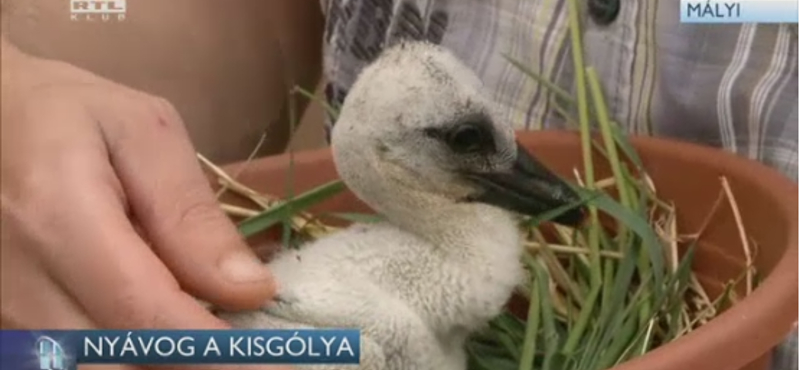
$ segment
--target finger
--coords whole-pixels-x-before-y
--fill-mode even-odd
[[[20,193],[11,202],[4,197],[3,220],[19,220],[10,230],[21,230],[20,235],[25,235],[32,239],[25,243],[38,247],[26,248],[42,262],[42,270],[47,271],[82,307],[95,324],[105,328],[228,328],[226,324],[214,317],[190,296],[181,290],[178,283],[170,272],[141,238],[125,213],[124,202],[114,180],[114,172],[105,156],[97,155],[90,146],[78,146],[68,155],[62,155],[49,161],[58,164],[38,167],[29,167],[30,173],[18,176],[36,179],[38,183],[58,183],[59,193],[40,188],[35,195]]]
[[[270,261],[276,253],[277,253],[282,249],[281,238],[283,230],[279,227],[273,227],[260,234],[252,236],[248,239],[248,243],[251,249],[262,262]]]
[[[15,270],[6,264],[1,271],[3,281],[2,298],[2,328],[20,330],[89,330],[98,329],[78,304],[67,294],[43,271],[30,259],[22,260],[14,258]],[[145,367],[138,367],[119,365],[82,365],[81,368],[104,370],[143,370]],[[218,365],[212,366],[193,366],[191,370],[219,369]],[[16,252],[12,251],[3,254],[4,258],[12,257]],[[30,272],[41,272],[32,274],[21,273],[20,269]],[[170,367],[158,366],[153,368],[163,370]],[[236,369],[246,370],[252,367],[236,367]],[[274,370],[288,370],[288,368],[276,368],[268,368]]]
[[[40,273],[26,274],[24,279],[13,279],[7,284],[3,283],[2,301],[3,299],[2,314],[4,328],[14,328],[22,330],[44,329],[49,330],[67,330],[90,329],[95,328],[92,322],[78,304],[52,281],[44,281],[44,275]]]
[[[13,214],[5,208],[3,217],[2,252],[2,268],[0,268],[0,299],[3,303],[0,316],[0,327],[4,329],[27,330],[86,330],[97,329],[78,303],[59,286],[35,258],[23,248],[17,247],[23,245],[31,246],[36,241],[18,232],[21,228]],[[91,368],[102,370],[142,370],[131,366],[111,365],[99,365]]]
[[[44,318],[39,324],[51,327],[78,328],[82,327],[191,329],[198,328],[229,328],[226,324],[208,313],[179,287],[173,276],[136,233],[124,211],[124,201],[102,145],[98,147],[91,135],[76,135],[78,126],[70,124],[81,112],[54,111],[46,109],[33,112],[51,112],[59,117],[47,117],[53,114],[33,115],[20,125],[35,131],[43,123],[61,122],[71,130],[60,130],[62,136],[48,133],[45,147],[38,146],[28,155],[12,162],[3,161],[3,205],[5,211],[11,197],[16,201],[13,208],[22,215],[20,224],[7,228],[5,213],[2,236],[6,237],[10,228],[35,239],[23,249],[41,262],[40,268],[26,266],[25,271],[47,271],[40,276],[48,276],[64,288],[62,295],[48,294],[36,295],[35,305],[57,311],[54,307],[68,307],[65,296],[81,308],[66,312],[83,312],[82,316],[73,314],[51,315],[24,307],[9,311],[8,320],[4,314],[3,324],[23,328],[30,320]],[[34,296],[35,290],[9,291],[12,295],[4,296],[2,308],[11,307],[9,301],[15,297]],[[6,263],[7,250],[23,250],[4,239],[2,261]],[[6,165],[11,163],[31,164],[13,167],[15,181],[10,182]],[[15,190],[8,194],[9,184],[14,184]],[[42,131],[50,133],[60,132],[56,129]],[[3,267],[3,273],[16,271]],[[64,138],[73,135],[71,141]],[[24,276],[18,272],[12,276]],[[23,315],[27,311],[35,315]],[[75,114],[67,118],[66,113]]]
[[[98,329],[83,311],[81,307],[54,282],[46,273],[26,274],[18,273],[20,269],[24,268],[28,271],[44,272],[37,268],[29,268],[36,264],[29,260],[21,261],[15,258],[14,262],[18,269],[9,269],[7,264],[1,271],[3,282],[2,329],[31,330],[87,330]],[[81,368],[104,370],[141,370],[145,367],[138,367],[118,365],[82,365]],[[192,366],[190,370],[215,370],[221,368],[217,365],[211,366]],[[290,370],[287,368],[275,367],[266,369],[275,370]],[[152,368],[163,370],[172,368],[170,367],[159,366]],[[253,368],[241,366],[234,369],[247,370]],[[176,369],[187,369],[187,366],[177,366]],[[9,253],[5,253],[3,257],[10,257]]]
[[[100,326],[109,328],[224,329],[230,327],[206,311],[196,300],[181,289],[178,283],[167,268],[141,239],[111,195],[113,190],[100,186],[81,200],[82,206],[71,207],[74,220],[62,220],[64,229],[77,231],[60,233],[63,237],[60,246],[50,248],[43,257],[46,261],[46,266],[60,283],[79,301],[92,319]]]
[[[4,209],[2,228],[2,266],[0,270],[0,296],[3,327],[23,330],[38,329],[91,329],[94,325],[79,305],[54,282],[45,269],[36,259],[29,255],[21,245],[31,246],[31,240],[18,232],[17,220]]]
[[[82,200],[85,207],[72,209],[74,221],[65,221],[64,226],[74,230],[80,225],[98,225],[93,232],[67,233],[62,245],[57,248],[49,248],[47,253],[42,256],[45,266],[70,295],[79,303],[97,327],[113,329],[231,329],[230,325],[205,310],[194,298],[183,292],[166,267],[138,236],[119,207],[110,201],[113,190],[101,187]],[[230,366],[229,369],[250,369],[289,370],[281,367],[248,367]],[[219,369],[218,365],[208,366],[181,366],[185,369]],[[71,187],[68,181],[65,188]]]
[[[159,103],[147,112],[131,115],[130,120],[106,129],[112,163],[124,187],[134,214],[147,234],[152,246],[187,291],[218,306],[233,310],[258,307],[271,297],[275,289],[269,271],[249,249],[231,222],[221,210],[213,193],[201,170],[191,143],[179,117],[167,103]]]

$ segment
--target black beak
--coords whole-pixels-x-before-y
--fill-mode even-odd
[[[472,200],[497,206],[521,214],[535,217],[549,211],[572,204],[578,204],[580,197],[572,187],[556,175],[528,153],[521,145],[517,144],[517,158],[511,170],[502,172],[480,173],[468,173],[467,177],[476,182],[483,189],[478,195],[471,197]],[[555,217],[552,221],[556,223],[568,226],[579,226],[584,218],[584,210],[581,204]]]

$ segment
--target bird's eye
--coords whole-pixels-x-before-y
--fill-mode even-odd
[[[458,153],[473,153],[487,150],[487,148],[493,141],[491,134],[478,125],[466,123],[467,124],[462,124],[450,131],[447,137],[447,142],[451,149]]]

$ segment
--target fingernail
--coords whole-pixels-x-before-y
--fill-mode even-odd
[[[251,254],[244,251],[237,251],[225,258],[221,263],[220,267],[222,271],[230,281],[237,283],[247,283],[258,282],[270,279],[271,275],[270,271],[261,261]]]

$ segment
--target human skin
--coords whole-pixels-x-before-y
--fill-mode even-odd
[[[295,25],[288,19],[316,10],[317,3],[240,1],[241,10],[223,8],[214,0],[139,1],[124,25],[77,25],[70,22],[64,1],[3,2],[1,165],[2,227],[0,282],[2,328],[228,328],[204,309],[196,297],[230,310],[255,308],[271,298],[276,285],[222,212],[196,160],[195,151],[205,152],[218,161],[237,159],[253,150],[244,141],[256,142],[264,127],[220,120],[220,116],[254,118],[282,115],[281,98],[286,91],[285,66],[292,65],[294,75],[313,76],[319,62],[305,45],[318,44],[319,38],[291,33]],[[275,17],[276,44],[254,42],[271,38],[259,28]],[[189,10],[171,17],[155,16],[178,11],[181,3]],[[104,26],[129,27],[114,31],[96,32]],[[239,43],[248,46],[226,53],[226,47]],[[272,143],[286,142],[276,128]],[[227,19],[229,23],[217,24],[208,17]],[[272,16],[254,20],[259,10]],[[315,78],[308,77],[305,85],[313,86]]]
[[[260,155],[275,154],[284,150],[290,134],[286,98],[291,82],[313,91],[321,74],[321,41],[324,18],[319,8],[319,0],[238,0],[234,2],[214,0],[144,0],[128,1],[126,18],[123,22],[71,21],[69,14],[69,0],[3,0],[2,26],[10,41],[28,54],[64,61],[131,88],[164,98],[174,105],[184,121],[195,148],[216,163],[228,163],[246,158],[255,147],[266,129],[267,133]],[[297,111],[302,112],[307,99],[297,98]]]

